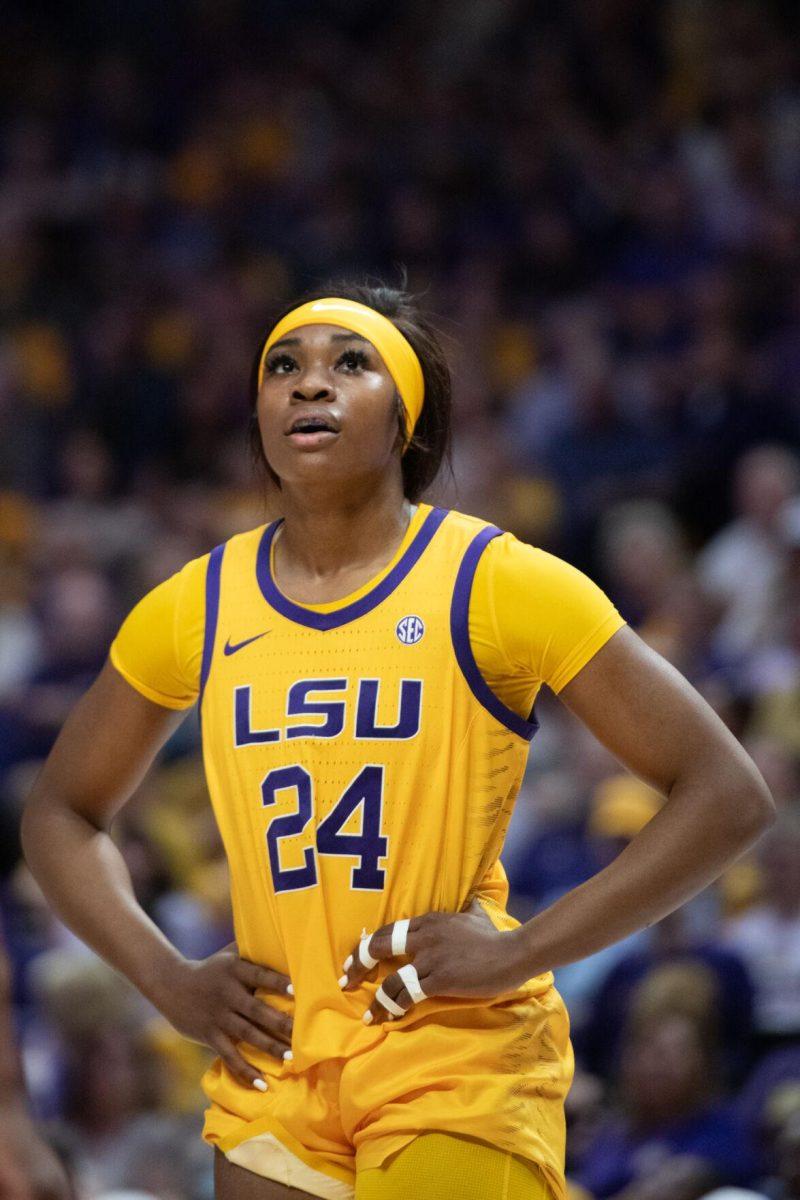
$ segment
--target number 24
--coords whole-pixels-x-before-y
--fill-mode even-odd
[[[295,788],[298,802],[297,812],[275,817],[267,828],[266,839],[275,893],[310,888],[318,883],[316,855],[356,857],[361,861],[351,871],[351,887],[358,890],[383,890],[386,871],[378,867],[378,860],[387,856],[388,838],[380,833],[382,814],[384,766],[370,764],[364,767],[346,789],[332,810],[319,825],[316,832],[316,853],[312,846],[304,850],[304,865],[286,870],[280,866],[280,839],[300,834],[312,819],[314,806],[312,777],[301,765],[294,765],[272,769],[261,784],[262,804],[267,807],[275,803],[279,791]],[[357,808],[362,808],[360,832],[355,834],[340,832]]]

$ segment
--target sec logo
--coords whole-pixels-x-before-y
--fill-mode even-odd
[[[400,642],[405,645],[412,645],[420,641],[424,633],[425,628],[422,619],[415,615],[408,615],[401,619],[396,626],[396,634]]]

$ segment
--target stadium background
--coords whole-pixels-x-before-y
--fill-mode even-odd
[[[573,0],[555,6],[503,0],[386,3],[376,0],[8,4],[0,50],[0,798],[3,932],[15,971],[15,1007],[32,1103],[72,1162],[82,1197],[137,1186],[164,1200],[209,1200],[209,1157],[197,1134],[203,1050],[182,1040],[52,918],[20,860],[16,832],[20,802],[69,707],[97,672],[119,621],[144,591],[236,530],[260,523],[273,503],[252,471],[246,443],[246,379],[269,310],[329,274],[407,276],[446,333],[456,379],[455,481],[443,479],[436,498],[491,519],[584,568],[605,587],[628,620],[705,694],[754,754],[781,808],[776,832],[718,885],[659,927],[558,975],[571,1009],[580,1070],[569,1103],[571,1177],[601,1198],[693,1200],[681,1187],[681,1153],[700,1150],[722,1179],[779,1199],[800,1196],[800,48],[796,5],[737,0]],[[521,917],[596,871],[652,813],[656,800],[548,698],[505,857]],[[200,776],[196,721],[190,716],[115,827],[143,904],[187,955],[200,958],[230,939],[225,872]]]

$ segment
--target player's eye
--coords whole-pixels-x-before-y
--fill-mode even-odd
[[[342,353],[337,361],[337,366],[344,366],[348,371],[367,368],[369,360],[364,350],[348,349]]]
[[[284,352],[280,352],[267,357],[266,370],[269,375],[280,374],[284,374],[296,367],[296,362],[292,356]]]

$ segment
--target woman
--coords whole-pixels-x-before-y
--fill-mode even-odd
[[[732,1105],[723,1100],[712,1006],[704,1013],[704,998],[696,1008],[657,994],[667,979],[656,971],[639,991],[627,1032],[626,1045],[619,1067],[617,1102],[605,1116],[575,1171],[581,1188],[597,1200],[634,1200],[645,1197],[661,1200],[706,1196],[714,1187],[740,1187],[753,1184],[758,1176],[758,1163],[748,1129]],[[713,997],[713,978],[703,978],[704,969],[685,965],[674,969],[686,996],[694,986]]]
[[[770,823],[772,802],[753,764],[700,697],[630,631],[599,589],[577,571],[476,519],[418,502],[446,454],[449,432],[450,377],[437,339],[408,296],[386,288],[342,287],[290,309],[270,331],[256,359],[252,424],[270,474],[280,489],[284,520],[238,535],[157,588],[126,619],[101,675],[68,719],[29,800],[23,830],[27,860],[57,910],[79,935],[138,986],[182,1033],[212,1046],[220,1056],[203,1080],[209,1100],[204,1136],[216,1147],[217,1196],[262,1200],[299,1195],[369,1198],[563,1196],[563,1101],[572,1069],[566,1017],[549,972],[657,920],[714,879]],[[504,913],[505,880],[497,860],[536,724],[528,715],[540,683],[545,681],[625,765],[669,797],[660,813],[605,870],[520,928]],[[137,906],[125,868],[106,830],[186,707],[200,699],[206,774],[231,868],[236,947],[199,962],[184,962]]]

